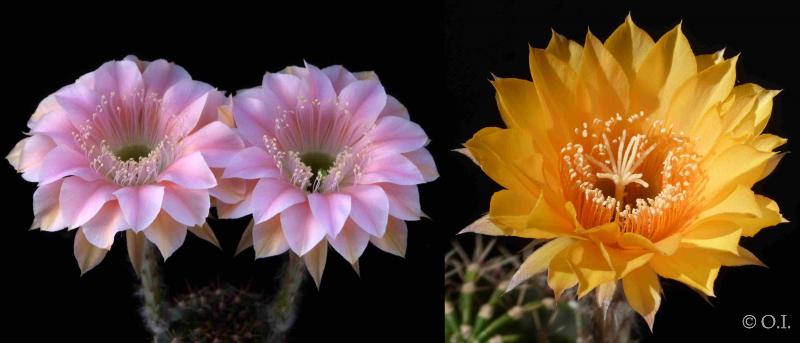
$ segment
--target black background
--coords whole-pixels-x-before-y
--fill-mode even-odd
[[[772,118],[765,131],[789,138],[789,143],[779,150],[799,152],[798,101],[800,94],[800,68],[797,63],[796,35],[800,32],[798,12],[775,2],[720,2],[712,4],[704,1],[685,3],[671,1],[631,3],[599,1],[588,3],[569,1],[506,1],[470,3],[449,0],[445,10],[446,87],[452,100],[447,108],[459,117],[458,130],[463,142],[482,127],[502,125],[494,98],[494,90],[488,82],[492,73],[500,77],[530,78],[528,59],[528,45],[544,49],[549,41],[552,29],[582,44],[588,28],[600,39],[606,39],[630,11],[636,23],[656,39],[682,21],[682,28],[696,54],[713,52],[726,47],[726,58],[742,52],[737,67],[737,82],[754,82],[771,89],[784,89],[775,99]],[[654,335],[649,335],[641,320],[646,342],[705,341],[790,341],[800,327],[800,320],[796,306],[798,299],[796,277],[798,258],[797,220],[799,170],[796,153],[789,153],[773,174],[753,187],[757,193],[765,194],[778,202],[785,217],[792,222],[764,230],[753,238],[744,238],[741,244],[756,253],[770,268],[753,267],[722,268],[716,282],[715,297],[708,303],[686,286],[673,281],[661,281],[665,294],[655,321]],[[460,198],[472,200],[463,205],[463,215],[453,222],[464,226],[487,210],[491,194],[500,188],[465,158],[453,162],[438,156],[440,165],[460,164],[467,172]],[[743,329],[742,319],[747,313],[760,317],[766,314],[787,316],[788,329]],[[506,244],[521,247],[524,241],[507,239]],[[459,237],[467,245],[473,237]],[[447,175],[448,183],[460,177]]]
[[[737,79],[784,91],[777,97],[768,131],[791,139],[783,150],[798,151],[797,98],[800,94],[796,50],[799,17],[788,8],[757,2],[739,5],[595,5],[556,1],[450,2],[415,7],[403,3],[317,9],[302,3],[287,9],[226,4],[201,15],[194,13],[200,5],[177,11],[154,5],[111,8],[101,14],[85,9],[78,14],[48,7],[23,14],[11,11],[14,20],[3,21],[3,120],[0,150],[7,151],[22,137],[26,121],[41,99],[106,61],[134,54],[143,59],[165,58],[184,66],[194,78],[228,91],[259,85],[263,73],[302,63],[304,59],[320,67],[339,63],[351,70],[376,70],[387,90],[407,106],[413,120],[427,130],[441,179],[420,187],[423,210],[434,219],[410,223],[407,258],[402,259],[369,247],[362,258],[360,279],[337,254],[331,251],[320,291],[306,282],[300,317],[292,333],[291,341],[439,342],[442,336],[442,258],[452,235],[488,210],[490,195],[500,188],[463,156],[450,152],[482,127],[501,125],[489,80],[490,72],[502,77],[528,78],[528,46],[545,47],[552,28],[581,43],[588,27],[604,40],[628,13],[655,38],[681,21],[695,53],[708,53],[727,46],[726,57],[741,52]],[[31,197],[36,185],[25,182],[7,165],[1,169],[4,208],[2,278],[3,333],[17,341],[146,341],[148,337],[138,315],[138,299],[132,295],[136,284],[121,238],[100,266],[81,277],[72,253],[72,232],[48,233],[28,230],[32,218]],[[742,241],[771,268],[746,267],[722,269],[715,288],[717,297],[708,304],[682,284],[664,281],[665,297],[656,320],[655,333],[648,342],[723,338],[787,340],[800,326],[795,308],[798,298],[793,278],[798,260],[796,224],[790,222]],[[284,256],[253,261],[253,250],[236,257],[232,256],[246,220],[210,222],[223,246],[222,251],[192,236],[165,264],[165,279],[172,295],[213,282],[227,282],[270,293]],[[787,220],[797,222],[797,156],[789,153],[772,175],[754,188],[778,201]],[[741,320],[744,315],[788,314],[790,330],[742,329]],[[521,240],[508,239],[508,245],[522,245]]]

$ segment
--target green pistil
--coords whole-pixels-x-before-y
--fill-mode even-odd
[[[136,144],[132,145],[128,145],[121,148],[116,151],[115,154],[118,159],[122,161],[126,161],[131,160],[138,161],[148,156],[151,151],[150,147],[143,145]]]

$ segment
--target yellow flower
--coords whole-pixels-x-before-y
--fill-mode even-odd
[[[501,77],[493,81],[499,110],[507,128],[483,128],[466,143],[464,151],[494,180],[504,188],[492,196],[489,214],[464,231],[549,240],[526,259],[510,284],[511,288],[538,272],[548,271],[548,284],[559,297],[564,290],[577,285],[579,298],[596,289],[600,302],[610,300],[619,279],[630,306],[645,318],[651,327],[662,297],[658,276],[679,281],[712,297],[714,281],[721,266],[763,265],[754,255],[739,245],[740,236],[753,236],[763,228],[785,222],[775,201],[753,192],[750,188],[773,170],[783,154],[772,151],[785,143],[786,139],[762,132],[770,116],[773,98],[778,92],[752,84],[735,85],[737,57],[723,59],[723,51],[707,55],[694,55],[679,25],[655,42],[628,17],[604,43],[588,32],[583,46],[554,32],[547,49],[530,48],[530,67],[533,81]]]

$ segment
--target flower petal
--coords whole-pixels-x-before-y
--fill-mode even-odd
[[[70,228],[76,228],[82,225],[91,219],[101,208],[108,201],[114,199],[113,193],[119,187],[103,179],[95,181],[86,181],[78,177],[68,177],[64,179],[59,197],[59,201],[63,218],[69,224]]]
[[[383,87],[378,80],[361,80],[348,84],[339,94],[339,100],[345,107],[353,117],[352,121],[354,125],[369,126],[373,124],[386,104],[387,97]]]
[[[303,256],[304,262],[306,267],[313,279],[317,288],[319,289],[323,272],[326,264],[328,245],[327,241],[321,240],[316,246]]]
[[[372,149],[380,154],[389,153],[404,153],[413,151],[423,147],[426,143],[428,138],[422,128],[417,124],[405,119],[394,116],[389,116],[378,119],[375,126],[370,133]]]
[[[370,235],[358,227],[351,219],[345,223],[343,228],[339,234],[335,236],[329,236],[328,241],[334,249],[352,265],[358,262],[358,260],[366,248],[370,240]]]
[[[128,226],[119,207],[116,202],[107,202],[95,216],[82,226],[82,231],[85,235],[86,239],[94,246],[105,249],[109,249],[113,243],[115,234],[120,231],[127,229]]]
[[[89,242],[84,235],[82,229],[79,229],[76,233],[73,249],[74,249],[74,256],[79,266],[82,275],[97,266],[104,258],[108,250],[96,247]]]
[[[107,62],[102,65],[93,73],[94,85],[94,89],[98,94],[102,94],[108,96],[113,93],[117,96],[133,96],[135,92],[143,88],[143,82],[142,75],[136,63],[124,60],[122,61],[113,61]]]
[[[216,178],[200,152],[194,152],[180,158],[174,162],[157,176],[156,180],[160,182],[169,181],[189,189],[207,189],[217,186]]]
[[[239,136],[230,128],[221,122],[216,121],[209,124],[196,131],[182,140],[183,150],[184,153],[190,153],[196,151],[201,152],[209,167],[225,167],[231,155],[243,148],[244,144]]]
[[[311,211],[315,218],[323,227],[327,228],[326,232],[332,237],[336,237],[342,229],[345,222],[350,214],[351,206],[351,200],[349,195],[341,193],[313,193],[308,195],[308,200]]]
[[[189,233],[190,232],[199,238],[208,242],[221,249],[220,244],[214,232],[210,227],[207,222],[202,223],[204,224],[193,226],[188,228]]]
[[[715,259],[711,254],[705,253],[706,249],[688,248],[679,248],[675,253],[670,256],[655,254],[649,263],[652,269],[661,276],[679,281],[700,291],[709,296],[714,296],[713,285],[718,274],[721,262]]]
[[[34,193],[33,198],[34,227],[39,227],[44,231],[57,231],[69,226],[69,222],[65,220],[61,211],[59,199],[63,182],[57,181],[49,184],[39,186]]]
[[[529,256],[525,260],[520,267],[515,273],[509,283],[506,291],[509,291],[517,287],[519,284],[537,274],[546,270],[552,259],[559,253],[570,246],[574,243],[573,239],[566,237],[559,237],[546,243],[537,249]]]
[[[404,257],[406,252],[408,231],[406,222],[404,221],[390,216],[388,219],[386,229],[382,236],[370,236],[369,238],[371,243],[380,249],[386,252],[402,257]]]
[[[87,180],[91,180],[99,178],[96,172],[89,167],[89,163],[85,155],[63,146],[57,146],[51,150],[43,160],[38,179],[39,184],[47,184],[70,175],[75,175]]]
[[[439,176],[439,174],[432,156],[428,150],[424,148],[421,148],[414,151],[405,153],[402,155],[414,164],[422,175],[424,182],[430,182],[436,180]]]
[[[291,249],[298,255],[303,256],[314,248],[326,236],[326,230],[313,216],[307,203],[301,203],[288,208],[281,213],[280,220],[283,233]]]
[[[350,72],[340,65],[332,65],[322,69],[322,72],[330,79],[333,86],[335,92],[338,93],[345,87],[351,83],[357,81],[356,77]]]
[[[186,237],[187,231],[187,226],[174,220],[165,212],[161,212],[150,225],[143,232],[147,239],[155,244],[158,248],[161,254],[166,261],[183,243]]]
[[[278,255],[285,252],[290,248],[281,228],[281,221],[278,217],[274,217],[266,221],[255,225],[252,227],[252,244],[254,248],[256,258],[268,257]]]
[[[129,259],[134,270],[137,275],[141,275],[141,269],[144,260],[148,242],[144,234],[142,233],[138,233],[132,230],[126,230],[126,242]]]
[[[210,207],[210,201],[209,192],[204,189],[195,190],[183,188],[171,183],[164,184],[164,190],[162,207],[172,218],[181,223],[188,226],[194,226],[203,224],[208,216]]]
[[[383,236],[387,225],[389,209],[389,201],[387,196],[381,187],[373,185],[354,185],[344,189],[344,192],[351,196],[351,203],[350,218],[360,227],[368,233],[374,236]]]
[[[622,279],[624,293],[628,303],[631,307],[645,319],[652,332],[656,313],[660,305],[661,295],[660,297],[661,289],[657,274],[649,267],[645,266],[634,270]]]
[[[398,185],[387,183],[382,183],[378,185],[382,187],[387,196],[389,203],[389,213],[390,215],[403,220],[419,220],[424,214],[422,211],[420,206],[419,193],[417,186],[405,185]]]
[[[632,18],[629,14],[625,19],[625,23],[619,26],[604,43],[605,47],[614,57],[619,63],[630,81],[635,80],[637,72],[644,60],[655,43],[648,33],[641,29],[633,22]]]
[[[163,59],[160,59],[149,63],[142,74],[143,80],[148,92],[158,94],[163,94],[167,89],[181,81],[187,80],[191,80],[191,77],[185,69],[173,63],[170,63]]]
[[[424,183],[425,179],[420,170],[407,158],[402,155],[396,154],[381,156],[369,161],[368,165],[364,169],[363,174],[358,182],[363,184],[367,184],[383,182],[393,183],[403,185],[414,185]]]
[[[264,178],[259,180],[254,189],[252,195],[251,204],[253,216],[256,224],[263,222],[273,217],[286,209],[291,207],[296,204],[305,202],[307,197],[305,193],[286,183],[285,180]]]
[[[222,178],[238,178],[247,179],[276,178],[282,176],[279,170],[275,167],[275,163],[272,158],[264,149],[258,147],[250,146],[239,151],[231,156]]]
[[[140,186],[132,186],[119,189],[113,193],[116,197],[118,201],[126,222],[133,229],[138,232],[143,230],[149,226],[154,221],[161,210],[164,194],[164,187],[157,185],[144,185]]]

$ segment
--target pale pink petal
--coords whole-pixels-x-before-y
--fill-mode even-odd
[[[33,198],[34,227],[39,227],[45,231],[55,231],[60,230],[68,226],[68,222],[64,219],[60,209],[59,196],[63,182],[61,180],[48,184],[39,186],[34,193]]]
[[[99,248],[91,244],[86,238],[81,229],[79,229],[76,233],[73,246],[75,259],[78,263],[82,275],[95,267],[103,260],[108,250],[106,249]]]
[[[384,190],[389,200],[389,214],[394,217],[405,220],[418,220],[424,215],[421,209],[419,199],[419,192],[417,186],[411,185],[398,185],[386,183],[381,183],[380,185]]]
[[[31,130],[31,134],[38,135],[43,135],[48,137],[53,140],[56,144],[63,145],[67,145],[76,150],[80,149],[74,138],[73,133],[77,131],[75,127],[69,119],[66,113],[62,110],[59,110],[48,113],[36,122],[35,126]]]
[[[339,93],[345,87],[349,84],[353,82],[357,81],[356,77],[350,72],[344,68],[340,65],[334,65],[322,69],[322,71],[331,81],[335,92]]]
[[[183,139],[182,142],[184,154],[198,151],[202,153],[209,167],[225,167],[230,157],[244,147],[244,143],[234,130],[220,122],[214,122],[207,125]]]
[[[233,99],[233,114],[238,133],[243,139],[251,145],[258,146],[263,146],[264,142],[263,138],[265,134],[271,134],[273,128],[275,124],[274,120],[275,118],[273,113],[275,109],[268,107],[263,100],[257,98],[238,95]]]
[[[383,109],[379,117],[380,118],[388,116],[395,116],[406,119],[410,119],[408,112],[405,106],[400,103],[396,98],[390,95],[387,95],[386,105]]]
[[[108,96],[113,93],[116,97],[127,96],[132,96],[138,91],[143,89],[143,82],[141,72],[136,64],[131,61],[111,61],[105,63],[95,71],[93,76],[94,82],[94,90],[99,94]]]
[[[420,126],[408,120],[395,116],[390,116],[378,119],[376,126],[370,134],[372,147],[373,151],[383,154],[398,153],[404,153],[416,150],[423,147],[427,141],[427,136]]]
[[[336,101],[337,95],[332,84],[330,79],[318,68],[310,64],[305,64],[308,74],[305,80],[301,85],[301,90],[308,100],[319,100],[319,103],[322,109],[320,114],[324,116],[327,115],[334,115],[333,109]]]
[[[217,90],[215,90],[208,93],[205,105],[200,117],[195,126],[195,130],[196,130],[216,121],[221,121],[229,127],[233,127],[232,117],[228,122],[225,122],[225,115],[228,115],[223,110],[228,100],[224,93]]]
[[[155,179],[160,182],[167,181],[175,183],[185,188],[192,189],[206,189],[214,187],[217,185],[216,179],[204,159],[200,152],[195,152],[184,156],[175,161]]]
[[[226,203],[221,201],[216,203],[217,213],[220,219],[231,219],[238,218],[252,214],[251,202],[253,191],[258,181],[252,180],[247,180],[245,183],[245,192],[241,199],[243,200],[233,203]]]
[[[273,218],[264,222],[254,225],[252,229],[252,242],[255,252],[255,257],[258,258],[274,256],[286,252],[289,248],[288,243],[282,231],[280,217],[273,217]]]
[[[319,288],[326,263],[328,246],[327,241],[323,240],[303,256],[304,262],[317,288]]]
[[[105,203],[98,213],[82,226],[82,230],[85,235],[87,240],[94,246],[105,249],[109,249],[113,243],[114,237],[117,232],[127,229],[128,226],[117,203],[112,201]]]
[[[188,227],[188,231],[190,232],[199,238],[208,242],[212,244],[221,250],[221,246],[213,230],[212,230],[207,222],[202,223],[204,224]]]
[[[179,223],[162,211],[149,226],[143,232],[147,239],[155,244],[158,248],[162,256],[166,260],[184,243],[187,233],[187,229],[186,225]]]
[[[65,87],[55,93],[55,98],[59,105],[63,108],[66,113],[67,117],[74,127],[79,127],[85,125],[95,112],[97,107],[100,103],[100,96],[93,90],[81,84],[75,84]]]
[[[241,179],[234,178],[228,179],[223,179],[222,176],[223,172],[222,169],[211,169],[218,181],[218,185],[215,187],[209,190],[209,194],[213,197],[223,202],[231,204],[239,202],[243,200],[246,192],[246,181]]]
[[[118,186],[110,183],[104,179],[92,181],[86,181],[77,177],[68,177],[64,179],[59,197],[59,201],[61,205],[62,216],[70,228],[76,228],[82,225],[94,217],[107,201],[114,199],[113,192],[119,188]]]
[[[263,78],[262,85],[259,96],[260,99],[272,106],[278,106],[284,110],[292,109],[296,106],[301,86],[301,80],[297,76],[283,73],[266,73]]]
[[[38,180],[43,161],[49,152],[56,146],[50,138],[40,135],[35,135],[24,139],[17,143],[13,149],[6,158],[18,172],[23,173],[22,177],[26,180],[34,182]]]
[[[282,176],[271,156],[263,149],[259,147],[252,146],[243,149],[232,155],[223,175],[223,178],[236,178],[249,179],[274,178]]]
[[[298,255],[303,256],[313,248],[325,237],[326,233],[325,229],[313,216],[307,203],[301,203],[288,208],[280,214],[280,219],[282,230],[290,248]]]
[[[191,80],[191,77],[185,69],[173,63],[170,63],[162,59],[150,62],[144,70],[143,75],[144,83],[149,93],[162,94],[170,87],[183,80]]]
[[[63,108],[59,105],[54,93],[47,96],[38,104],[36,109],[29,119],[27,123],[28,127],[32,130],[38,125],[39,121],[54,112],[63,112]]]
[[[361,256],[369,242],[370,235],[357,226],[351,219],[344,226],[341,232],[334,238],[329,236],[328,240],[332,247],[352,265],[358,262],[359,257]]]
[[[161,108],[161,117],[162,121],[169,120],[170,116],[176,116],[181,117],[180,126],[175,128],[179,132],[188,133],[196,126],[206,105],[210,92],[214,91],[213,87],[204,83],[192,80],[183,80],[172,86],[164,93],[163,102]]]
[[[193,226],[203,224],[208,216],[210,205],[210,199],[208,191],[204,189],[195,190],[183,188],[171,183],[167,183],[164,187],[164,194],[162,207],[172,218],[181,223],[188,226]]]
[[[57,146],[48,153],[42,163],[38,177],[39,184],[47,184],[66,176],[73,175],[78,176],[87,180],[92,180],[100,178],[96,171],[89,166],[89,162],[84,154],[78,152],[63,146]]]
[[[386,228],[388,214],[389,208],[389,204],[387,196],[381,187],[374,185],[354,185],[344,189],[343,191],[351,196],[351,205],[350,218],[360,227],[371,235],[382,236]]]
[[[141,269],[145,256],[146,250],[149,243],[143,233],[138,233],[132,230],[126,230],[126,242],[129,259],[133,268],[137,275],[141,275]]]
[[[266,221],[284,210],[296,204],[301,203],[306,201],[306,194],[284,181],[285,180],[264,178],[258,181],[253,192],[251,203],[252,211],[254,218],[256,224]]]
[[[406,253],[407,237],[407,227],[404,221],[390,216],[387,226],[386,231],[383,236],[371,236],[370,239],[373,245],[384,251],[403,257]]]
[[[113,193],[119,201],[119,205],[126,221],[131,228],[138,232],[143,230],[149,226],[160,212],[164,196],[164,187],[159,185],[143,185],[141,186],[131,186],[120,189]]]
[[[353,117],[354,125],[371,126],[381,112],[386,103],[386,94],[380,82],[373,80],[365,80],[351,83],[342,90],[339,95],[339,100],[348,110]]]
[[[384,155],[371,160],[363,172],[364,173],[358,181],[360,183],[367,184],[383,182],[392,183],[403,185],[416,185],[424,182],[425,180],[418,167],[407,158],[402,155],[393,154],[391,155]]]
[[[423,177],[425,182],[430,182],[438,178],[439,176],[434,160],[429,151],[425,147],[417,150],[410,152],[402,154],[415,165],[421,173]]]
[[[342,193],[313,193],[308,195],[308,200],[311,211],[318,222],[327,229],[327,233],[332,237],[336,237],[342,229],[343,226],[350,213],[351,205],[350,196]]]

